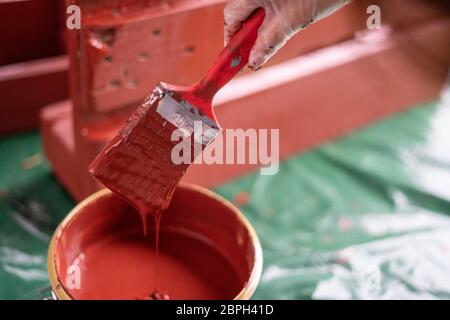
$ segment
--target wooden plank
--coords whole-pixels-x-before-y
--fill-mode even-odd
[[[60,31],[60,12],[63,1],[47,0],[36,0],[20,1],[4,0],[0,2],[0,24],[1,40],[2,44],[0,52],[0,65],[5,65],[44,58],[63,54],[60,44],[61,40]]]
[[[68,60],[67,56],[59,56],[0,67],[0,135],[31,129],[36,127],[39,117],[39,110],[44,106],[68,97]]]

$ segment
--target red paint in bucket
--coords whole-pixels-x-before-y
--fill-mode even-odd
[[[221,299],[248,298],[253,292],[259,279],[262,265],[260,244],[252,228],[235,207],[207,190],[195,186],[183,185],[177,188],[172,201],[161,222],[159,266],[157,288],[162,297],[165,293],[172,299]],[[154,243],[142,234],[142,227],[139,215],[136,210],[122,199],[108,191],[103,190],[79,204],[61,224],[53,237],[49,251],[49,272],[52,286],[59,298],[80,299],[148,299],[154,290],[155,276],[154,270],[155,254]],[[74,265],[80,268],[80,288],[70,288],[66,281],[72,274],[67,270]]]

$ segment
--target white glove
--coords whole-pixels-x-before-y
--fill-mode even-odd
[[[265,18],[263,23],[259,30],[259,34],[250,54],[249,61],[249,67],[255,70],[257,70],[283,46],[292,36],[312,23],[331,14],[349,2],[351,0],[230,0],[226,6],[224,12],[224,30],[225,44],[229,40],[253,11],[262,6],[265,10]]]

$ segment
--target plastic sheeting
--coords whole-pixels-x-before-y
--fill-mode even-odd
[[[46,256],[48,244],[53,231],[61,219],[67,214],[74,204],[53,176],[50,169],[43,156],[41,144],[38,133],[27,133],[0,140],[0,299],[39,299],[49,296],[49,292],[45,290],[49,285],[47,274]]]
[[[283,162],[276,176],[260,176],[257,172],[215,189],[222,195],[241,204],[241,208],[256,228],[263,245],[265,264],[261,282],[254,297],[276,299],[399,298],[450,298],[450,94],[440,102],[417,107],[344,138]],[[54,178],[43,156],[38,134],[31,133],[0,139],[0,298],[20,299],[40,299],[49,292],[40,292],[47,287],[46,256],[49,239],[56,225],[74,204]]]
[[[265,264],[262,280],[254,297],[264,299],[383,299],[450,298],[450,90],[444,102],[418,107],[333,143],[284,162],[275,176],[252,175],[219,188],[218,192],[230,199],[242,199],[242,192],[246,192],[247,204],[241,208],[257,230],[263,244]]]

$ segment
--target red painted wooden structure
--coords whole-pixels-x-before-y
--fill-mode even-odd
[[[34,0],[24,1],[2,0],[0,6],[0,136],[37,127],[40,109],[50,103],[68,98],[68,58],[64,56],[65,48],[63,37],[63,1],[53,0]]]
[[[427,1],[413,0],[383,1],[375,1],[382,9],[384,30],[357,32],[366,29],[366,7],[374,1],[356,1],[331,17],[312,26],[291,40],[268,65],[256,73],[244,72],[227,86],[216,99],[215,113],[224,128],[280,128],[280,157],[285,158],[410,106],[436,98],[446,76],[449,63],[450,20],[442,8]],[[133,109],[140,104],[155,84],[161,81],[185,85],[199,80],[222,47],[222,13],[224,0],[149,1],[137,0],[72,0],[82,8],[82,30],[68,32],[68,53],[70,61],[70,83],[71,99],[48,107],[42,111],[42,133],[46,152],[56,174],[75,198],[80,199],[93,192],[99,187],[88,174],[87,167],[104,144],[123,123]],[[253,170],[256,166],[192,165],[185,180],[208,186],[213,186]]]

